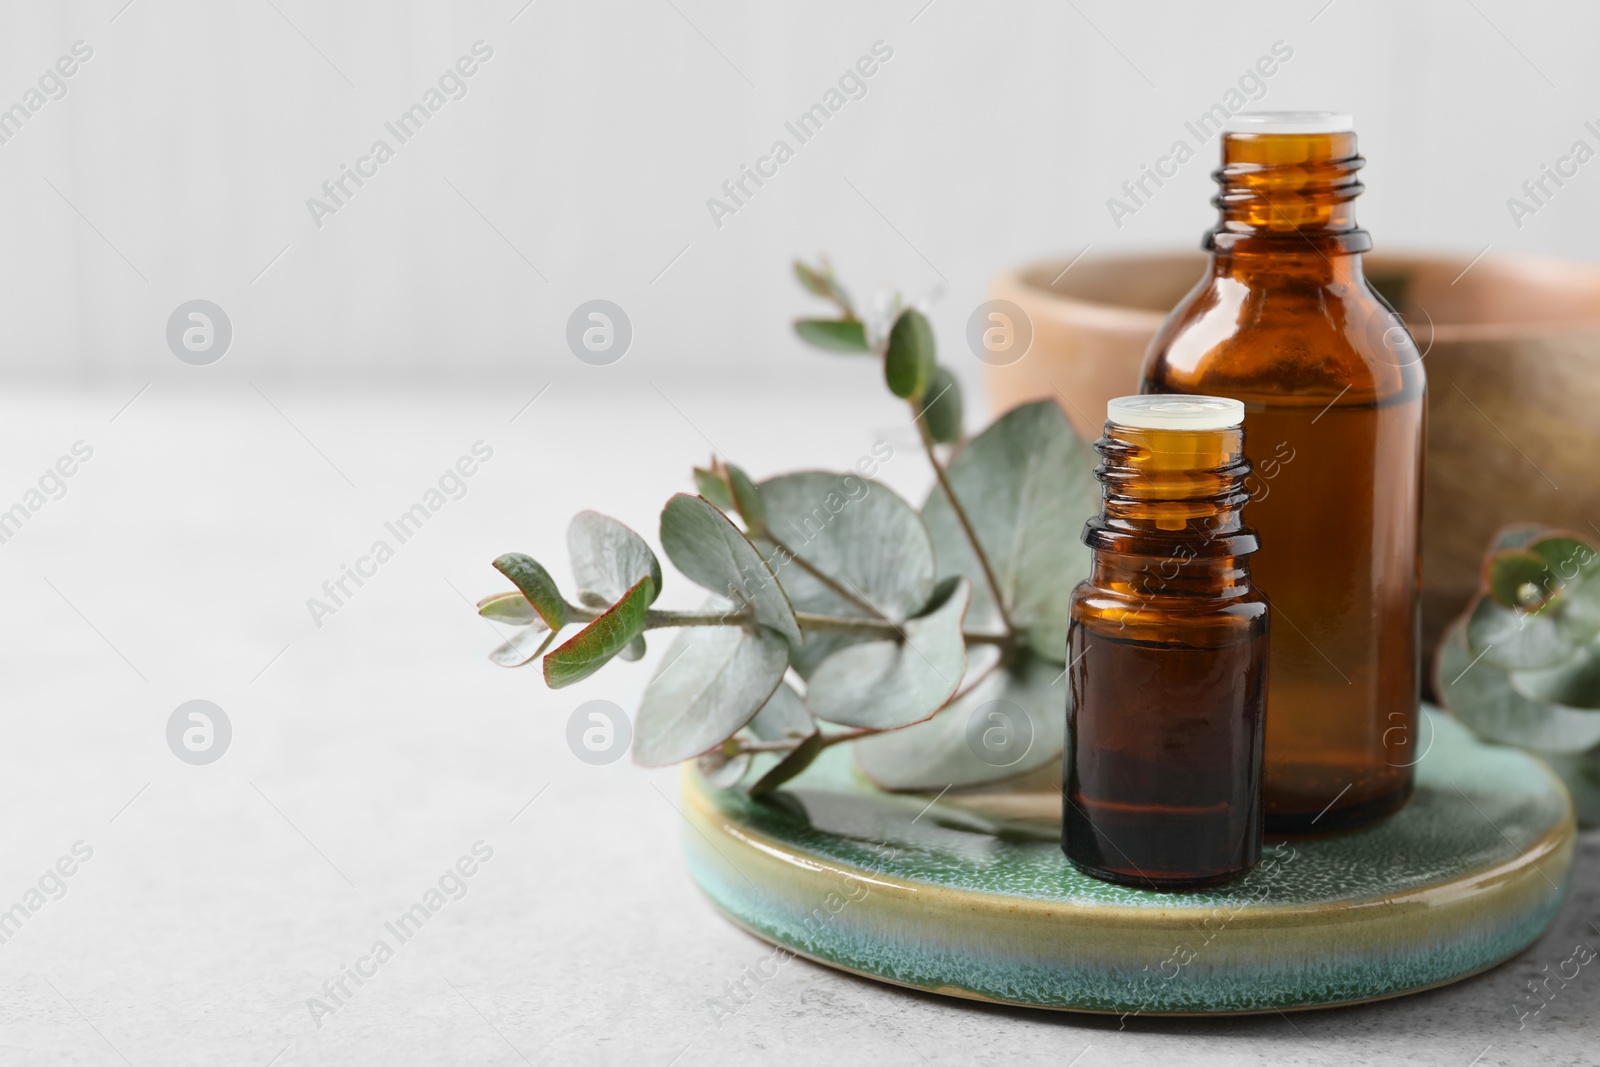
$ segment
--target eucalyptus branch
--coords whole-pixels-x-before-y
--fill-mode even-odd
[[[568,604],[546,567],[525,553],[505,553],[493,566],[517,588],[478,601],[480,616],[518,629],[489,655],[501,667],[523,667],[542,657],[542,678],[553,690],[583,681],[615,659],[636,660],[645,652],[647,630],[722,626],[712,647],[649,682],[633,738],[635,759],[651,767],[711,754],[719,760],[770,752],[788,762],[762,775],[751,791],[766,792],[803,771],[822,749],[889,732],[873,776],[885,789],[916,788],[923,780],[910,770],[962,741],[958,735],[850,723],[923,721],[974,701],[1000,671],[1014,699],[1039,706],[1057,699],[1024,664],[1032,638],[1018,624],[996,572],[1005,571],[1010,585],[1025,581],[1039,603],[1058,603],[1077,579],[1064,560],[1043,552],[1003,563],[980,543],[973,516],[1030,544],[1049,535],[1056,515],[1091,507],[1068,468],[1081,449],[1068,424],[1048,400],[1025,404],[1004,415],[948,467],[938,446],[964,439],[960,382],[936,357],[935,337],[925,314],[894,297],[887,336],[863,318],[825,260],[817,268],[796,261],[793,272],[805,290],[829,303],[822,316],[795,319],[798,339],[825,351],[880,357],[884,386],[908,405],[942,496],[955,520],[935,506],[935,524],[890,490],[861,512],[862,521],[833,528],[820,564],[800,554],[770,527],[799,533],[810,497],[846,475],[801,471],[770,496],[740,468],[714,455],[708,469],[694,468],[695,492],[674,494],[660,512],[660,544],[668,560],[717,599],[689,612],[657,608],[664,570],[646,539],[615,519],[591,510],[574,515],[566,536],[580,604]],[[961,557],[964,540],[983,575],[962,577],[959,605],[947,594],[913,621],[900,616],[919,607],[897,601],[881,608],[864,589],[951,579],[951,558]],[[907,626],[938,636],[921,651],[929,669],[960,684],[932,689],[919,685],[917,657],[840,655],[867,642],[908,643]],[[788,562],[828,592],[826,610],[795,612],[776,573]],[[1027,493],[993,501],[994,512],[970,513],[954,489],[957,477],[966,485],[1027,483]],[[966,630],[960,612],[980,583],[996,605],[997,619]],[[838,669],[808,673],[805,684],[788,681],[804,640]],[[1060,477],[1038,478],[1016,458],[1049,455]],[[970,657],[980,646],[997,650],[981,668]],[[575,631],[551,651],[552,629]],[[827,562],[834,555],[860,562],[848,570]],[[707,754],[708,726],[725,739]],[[816,552],[808,525],[801,544]],[[1011,773],[995,767],[985,780]]]
[[[943,494],[949,503],[979,564],[1001,620],[1009,636],[1015,641],[1018,636],[993,568],[964,507],[956,494],[937,452],[935,434],[930,428],[928,418],[933,405],[924,406],[923,395],[929,384],[929,379],[939,369],[934,361],[932,337],[925,318],[913,309],[906,309],[896,320],[895,325],[877,348],[891,391],[907,400],[925,452]],[[956,387],[955,379],[946,372],[947,390]],[[943,395],[941,391],[933,399],[934,403]],[[959,434],[959,425],[952,428]],[[920,354],[921,366],[916,368]]]
[[[934,441],[925,423],[920,416],[914,417],[924,449],[938,482],[958,521],[979,563],[1003,624],[1008,634],[1014,639],[1017,632],[1006,607],[999,583],[967,513],[956,494],[943,465],[937,455]]]

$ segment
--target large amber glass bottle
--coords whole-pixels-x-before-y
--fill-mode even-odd
[[[1244,402],[1247,456],[1253,469],[1244,519],[1260,536],[1252,577],[1273,611],[1266,721],[1264,793],[1267,830],[1276,833],[1330,833],[1374,823],[1403,806],[1412,791],[1419,695],[1419,534],[1423,460],[1425,377],[1420,355],[1402,321],[1365,280],[1361,260],[1371,240],[1355,223],[1352,202],[1363,189],[1355,174],[1362,165],[1349,117],[1322,113],[1236,115],[1223,135],[1218,224],[1203,241],[1212,256],[1205,276],[1172,313],[1147,354],[1141,391],[1215,394]]]

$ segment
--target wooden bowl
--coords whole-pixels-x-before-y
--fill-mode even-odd
[[[1423,603],[1425,647],[1432,649],[1445,625],[1463,609],[1476,587],[1482,555],[1496,529],[1511,522],[1540,521],[1600,537],[1600,264],[1528,257],[1368,254],[1366,273],[1404,316],[1425,356],[1429,385],[1428,465],[1424,504]],[[997,413],[1026,400],[1049,397],[1061,404],[1079,433],[1092,440],[1100,434],[1106,400],[1136,391],[1145,350],[1168,311],[1201,277],[1207,258],[1197,252],[1132,255],[1028,265],[995,278],[989,296],[1020,306],[1032,326],[1032,344],[1017,362],[986,369],[990,403]]]

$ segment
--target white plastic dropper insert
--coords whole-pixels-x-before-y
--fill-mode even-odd
[[[1353,132],[1354,126],[1352,114],[1327,111],[1266,111],[1262,112],[1243,112],[1233,115],[1224,126],[1224,133],[1253,134],[1316,134]]]
[[[1238,400],[1214,396],[1177,394],[1146,394],[1115,398],[1107,403],[1107,420],[1113,424],[1130,428],[1204,431],[1229,429],[1241,425],[1245,414],[1244,405]]]

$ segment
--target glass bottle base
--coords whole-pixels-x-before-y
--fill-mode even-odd
[[[1264,824],[1266,839],[1278,837],[1307,838],[1331,836],[1363,830],[1380,823],[1403,808],[1413,795],[1413,784],[1408,780],[1396,789],[1373,798],[1342,806],[1332,806],[1319,812],[1275,812],[1269,807],[1265,813]]]
[[[1220,886],[1246,875],[1255,865],[1224,873],[1190,877],[1152,877],[1142,873],[1111,869],[1081,862],[1068,854],[1068,858],[1078,870],[1099,880],[1134,888],[1170,892],[1192,891]]]

